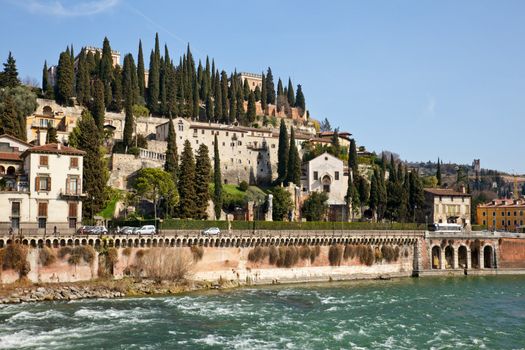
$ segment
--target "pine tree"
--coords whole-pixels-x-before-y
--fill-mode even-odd
[[[50,125],[48,125],[46,136],[46,144],[54,143],[58,143],[57,134],[57,129]]]
[[[277,184],[282,184],[287,178],[287,172],[289,152],[289,143],[287,130],[286,125],[283,118],[281,120],[279,137],[278,150],[278,176],[276,180]]]
[[[293,86],[290,78],[289,78],[287,90],[287,97],[289,105],[293,107],[294,105],[295,107],[295,98]]]
[[[272,72],[270,67],[268,67],[266,78],[266,83],[267,99],[267,103],[270,104],[274,104],[275,106],[276,99],[276,95],[274,82]]]
[[[172,175],[174,182],[177,183],[178,179],[178,173],[179,167],[178,154],[175,129],[174,130],[173,121],[171,116],[169,120],[169,125],[167,139],[167,147],[165,156],[166,160],[165,161],[164,170]]]
[[[143,53],[142,44],[140,39],[139,41],[138,55],[137,64],[137,71],[138,85],[139,95],[143,98],[145,98],[145,67]]]
[[[80,119],[78,122],[77,147],[86,152],[83,162],[83,189],[87,196],[83,203],[83,218],[92,218],[92,215],[97,213],[103,208],[105,201],[105,191],[108,174],[101,150],[101,146],[102,142],[101,135],[94,119],[88,111],[84,110]]]
[[[71,63],[70,55],[66,52],[61,52],[59,60],[57,70],[57,87],[56,100],[58,104],[65,105],[70,105],[73,94],[74,82],[74,71],[73,67]]]
[[[255,96],[253,92],[254,91],[250,91],[248,101],[246,117],[249,123],[253,123],[255,121],[256,117],[256,109]]]
[[[332,128],[330,123],[328,119],[326,118],[321,122],[320,127],[320,131],[323,132],[327,132],[332,131]]]
[[[159,106],[158,102],[159,100],[160,86],[159,88],[160,80],[160,57],[157,61],[157,56],[153,50],[150,55],[150,62],[148,80],[148,96],[147,105],[149,110],[153,113],[159,113]]]
[[[11,50],[8,55],[7,61],[3,65],[4,67],[2,75],[1,73],[0,87],[8,87],[12,88],[20,85],[16,64],[16,61],[12,55]]]
[[[196,213],[196,190],[195,186],[196,172],[196,166],[190,142],[186,139],[181,156],[178,187],[180,196],[180,201],[179,214],[182,219],[194,218]]]
[[[195,187],[196,191],[196,219],[207,219],[207,213],[208,203],[210,199],[209,188],[209,184],[211,180],[211,165],[208,147],[202,143],[199,147],[196,157]]]
[[[354,139],[351,139],[350,142],[348,157],[348,165],[349,169],[352,169],[353,173],[356,174],[358,173],[358,163],[357,154],[356,143]]]
[[[94,83],[94,88],[93,99],[90,110],[93,118],[96,124],[100,131],[103,129],[105,113],[104,86],[102,80],[96,79]]]
[[[441,162],[439,158],[438,157],[437,168],[436,175],[437,181],[437,185],[440,186],[442,185],[441,165]]]
[[[217,135],[215,133],[214,142],[214,194],[213,199],[214,203],[215,219],[219,220],[221,216],[222,206],[223,201],[222,194],[222,184],[221,173],[220,158]]]
[[[299,85],[297,85],[297,91],[295,101],[295,107],[297,107],[301,116],[303,115],[306,109],[305,104],[305,98],[302,91],[302,87],[299,83]]]
[[[301,186],[301,161],[295,141],[295,132],[293,127],[291,127],[290,136],[290,142],[288,159],[287,178],[287,183],[292,183],[297,186]]]
[[[17,137],[19,136],[20,131],[18,123],[18,116],[15,103],[12,98],[10,94],[6,94],[4,101],[4,105],[3,112],[0,116],[0,135],[5,134],[11,135]]]

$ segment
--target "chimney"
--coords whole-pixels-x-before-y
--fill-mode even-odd
[[[61,143],[57,143],[57,150],[61,150]]]
[[[466,193],[466,189],[464,185],[461,185],[460,189],[461,193],[465,194]]]

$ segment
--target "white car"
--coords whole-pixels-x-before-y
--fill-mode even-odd
[[[137,234],[148,235],[152,235],[156,233],[156,229],[154,225],[144,225],[132,233]]]
[[[217,227],[212,227],[202,231],[202,234],[205,235],[219,235],[220,233],[220,229]]]

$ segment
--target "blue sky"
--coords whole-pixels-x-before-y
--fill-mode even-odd
[[[40,80],[43,62],[56,63],[60,51],[72,42],[76,52],[84,45],[99,45],[107,35],[114,49],[135,54],[141,37],[148,57],[156,31],[170,48],[172,57],[179,57],[188,41],[196,58],[214,57],[220,69],[258,72],[271,66],[275,76],[291,77],[294,84],[301,83],[311,115],[318,119],[328,118],[333,125],[353,133],[358,143],[374,151],[391,150],[410,160],[435,160],[439,157],[446,162],[471,163],[473,158],[480,158],[483,167],[525,174],[525,45],[525,1],[424,1],[278,1],[154,1],[94,0],[79,1],[65,0],[0,0],[0,59],[4,62],[9,50],[13,51],[22,77],[30,76]]]

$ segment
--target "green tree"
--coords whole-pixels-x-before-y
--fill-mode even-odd
[[[169,121],[169,125],[167,139],[167,147],[165,156],[166,158],[164,168],[165,171],[171,174],[173,179],[176,184],[178,180],[178,171],[179,165],[178,158],[178,154],[175,129],[174,128],[172,119],[170,116]]]
[[[128,99],[127,100],[126,98],[124,107],[125,115],[125,121],[123,133],[123,142],[125,146],[129,149],[132,145],[133,133],[134,124],[133,107]]]
[[[289,156],[289,143],[287,130],[286,125],[283,118],[281,119],[278,148],[278,171],[277,184],[283,183],[287,178],[287,171]]]
[[[87,196],[83,203],[83,216],[86,218],[92,218],[93,213],[97,213],[103,208],[106,201],[105,193],[108,173],[103,155],[101,134],[94,119],[89,111],[84,110],[78,124],[78,131],[75,136],[77,148],[86,152],[83,161],[83,188]]]
[[[441,166],[441,162],[439,158],[438,159],[437,166],[436,177],[437,181],[437,185],[440,186],[442,185]]]
[[[196,200],[196,219],[207,219],[208,215],[207,214],[208,203],[210,199],[209,189],[209,185],[211,181],[211,165],[208,147],[204,144],[200,144],[196,157],[196,173],[195,178]]]
[[[3,65],[4,67],[3,72],[0,77],[1,77],[0,82],[0,87],[6,87],[13,88],[21,84],[18,77],[18,73],[16,65],[16,61],[12,55],[11,50],[8,55],[7,61]]]
[[[370,186],[367,180],[362,176],[358,176],[357,188],[359,196],[359,200],[362,208],[368,204],[369,202],[370,190]]]
[[[57,73],[56,100],[58,104],[65,105],[71,105],[71,97],[73,97],[74,85],[74,69],[71,63],[70,55],[66,52],[62,52],[60,56],[57,69]]]
[[[348,157],[348,165],[349,169],[352,169],[353,173],[356,174],[358,173],[358,165],[357,152],[356,143],[354,139],[351,139],[350,142]]]
[[[331,146],[330,148],[332,152],[331,152],[335,157],[339,157],[339,156],[341,152],[341,148],[339,139],[339,135],[338,128],[336,128],[333,133],[331,140]]]
[[[137,80],[138,86],[139,94],[144,100],[145,96],[145,67],[143,53],[141,40],[139,40],[138,58],[137,61],[137,74],[138,82]]]
[[[216,220],[220,219],[221,215],[222,206],[223,200],[222,191],[223,193],[222,184],[220,158],[217,135],[215,135],[214,140],[214,196],[213,196],[215,216]]]
[[[160,58],[158,59],[153,50],[150,55],[150,62],[148,80],[148,96],[147,105],[149,109],[152,113],[159,113],[159,107],[158,100],[159,102],[160,85]]]
[[[10,134],[23,140],[26,140],[26,117],[32,114],[37,109],[36,95],[31,89],[31,88],[21,85],[11,88],[7,87],[0,89],[0,114],[7,113],[10,117],[4,123],[3,127],[8,130]]]
[[[48,125],[46,136],[46,144],[54,143],[58,143],[57,134],[57,129],[50,125]]]
[[[302,208],[302,216],[308,221],[322,221],[325,219],[326,213],[328,209],[328,203],[327,205],[328,195],[324,192],[312,192],[309,197],[305,201]]]
[[[98,79],[94,80],[94,85],[93,102],[92,100],[90,111],[94,119],[99,130],[102,131],[104,123],[105,111],[104,85],[102,81]]]
[[[47,61],[46,60],[43,68],[42,83],[42,93],[45,99],[46,98],[53,98],[53,87],[50,83],[49,78],[49,74],[47,65]]]
[[[222,123],[225,123],[229,124],[228,109],[229,108],[228,103],[228,82],[227,73],[223,70],[221,73],[221,85],[222,107],[222,115],[221,119]]]
[[[332,128],[328,119],[326,118],[321,122],[320,126],[320,130],[321,132],[325,132],[332,131]]]
[[[78,60],[76,76],[76,89],[77,101],[82,105],[87,106],[90,101],[91,96],[90,89],[90,77],[89,66],[85,52],[85,50],[82,50],[79,55]]]
[[[152,201],[154,205],[154,217],[157,218],[157,209],[159,201],[162,199],[166,204],[168,211],[172,208],[177,205],[179,197],[178,195],[176,186],[171,175],[162,169],[156,168],[142,168],[139,172],[134,184],[134,188],[137,192],[138,195]]]
[[[223,115],[223,109],[222,111],[223,106],[222,103],[222,91],[221,87],[220,80],[218,77],[218,72],[217,70],[214,86],[215,86],[214,91],[215,95],[214,100],[214,116],[213,120],[216,122],[220,121]]]
[[[213,121],[215,112],[214,111],[214,103],[211,96],[208,96],[206,100],[205,113],[206,111],[206,120],[210,122]]]
[[[264,73],[262,75],[261,95],[261,107],[263,111],[263,114],[268,114],[267,109],[268,99],[267,80]]]
[[[182,219],[190,218],[194,218],[196,213],[196,191],[195,187],[196,167],[192,149],[189,140],[185,140],[183,151],[182,150],[179,172],[179,179],[178,186],[180,197],[179,214]]]
[[[276,95],[274,81],[272,72],[270,67],[268,67],[266,78],[266,82],[267,102],[269,104],[274,104],[275,106],[276,99]]]
[[[295,132],[292,126],[290,133],[290,142],[288,158],[287,179],[286,183],[292,183],[297,186],[301,186],[300,178],[301,180],[301,162],[297,147],[295,141]]]
[[[102,54],[100,64],[100,79],[104,85],[105,93],[105,98],[104,102],[106,106],[109,106],[112,101],[112,92],[110,88],[113,80],[113,64],[112,53],[109,41],[106,36],[103,41]]]
[[[256,117],[256,111],[255,96],[252,90],[249,93],[247,111],[246,115],[248,123],[252,123],[255,121]]]
[[[19,128],[17,111],[16,106],[11,96],[12,95],[7,94],[2,100],[2,106],[0,117],[0,135],[5,134],[11,135],[17,137],[19,136],[20,128]]]
[[[272,217],[274,221],[282,221],[286,219],[292,210],[294,205],[292,199],[291,195],[285,188],[279,187],[274,187],[271,191],[273,198],[273,204]]]
[[[111,102],[110,106],[110,110],[117,113],[121,112],[123,106],[122,104],[123,100],[122,91],[122,72],[121,67],[117,65],[113,71],[113,79],[111,83],[112,95],[113,100]],[[130,106],[132,105],[132,101],[129,102]]]
[[[283,98],[282,98],[284,95],[283,85],[281,80],[279,77],[277,87],[277,93],[276,104],[277,110],[279,113],[282,109],[283,105]]]
[[[287,97],[289,105],[293,107],[294,105],[295,107],[295,98],[293,86],[290,78],[289,78],[287,90]]]
[[[297,91],[295,101],[296,99],[295,108],[296,106],[299,110],[300,115],[302,116],[306,110],[305,103],[305,98],[302,91],[302,87],[299,83],[299,85],[297,85]]]
[[[379,198],[379,191],[378,176],[379,176],[378,172],[376,168],[374,168],[374,172],[371,178],[370,190],[369,199],[369,207],[372,212],[372,217],[375,218],[377,213]]]
[[[421,180],[418,174],[417,170],[412,170],[409,175],[410,188],[409,193],[409,200],[410,212],[413,222],[422,222],[423,217],[424,205],[424,194],[423,185]]]
[[[255,98],[256,102],[260,101],[261,99],[261,90],[259,86],[260,85],[257,85],[254,91]]]

